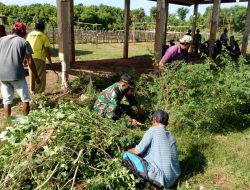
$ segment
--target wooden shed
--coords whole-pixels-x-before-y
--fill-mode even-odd
[[[250,30],[250,4],[249,0],[150,0],[152,1],[156,1],[157,11],[156,23],[155,34],[155,41],[154,50],[155,54],[159,60],[161,55],[163,44],[164,46],[166,42],[167,26],[167,21],[169,4],[176,4],[185,6],[189,6],[194,5],[193,20],[192,32],[194,33],[196,26],[196,21],[198,10],[198,4],[213,4],[213,10],[211,27],[210,32],[210,38],[209,42],[210,44],[209,55],[211,56],[213,52],[213,45],[215,41],[218,27],[220,4],[225,3],[248,2],[247,15],[245,27],[243,34],[242,47],[242,52],[243,56],[246,52],[248,43],[248,38]],[[59,48],[59,56],[62,62],[62,83],[64,86],[64,88],[68,88],[67,83],[67,73],[70,68],[70,63],[75,62],[74,34],[73,15],[73,8],[74,0],[57,0],[57,12]],[[128,58],[128,51],[129,45],[128,41],[129,31],[130,4],[131,0],[124,0],[124,39],[123,58]]]

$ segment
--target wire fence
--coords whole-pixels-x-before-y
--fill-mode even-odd
[[[124,41],[124,30],[115,30],[111,31],[99,30],[90,30],[78,29],[74,29],[74,33],[75,43],[77,44],[94,43],[92,44],[107,43],[123,43]],[[130,30],[129,33],[129,42],[154,42],[155,38],[155,31],[153,30]],[[45,32],[48,36],[51,42],[51,44],[58,44],[57,33],[58,35],[58,29],[56,28],[46,28]],[[177,41],[184,35],[185,35],[185,32],[172,31],[168,31],[166,41],[168,41],[172,40]],[[202,36],[205,41],[209,38],[209,33],[201,33]],[[34,29],[28,28],[27,29],[27,33],[33,30]],[[12,32],[9,30],[7,30],[7,34],[8,33]]]
[[[79,44],[90,43],[123,43],[124,41],[124,30],[105,31],[103,30],[91,30],[75,29],[74,31],[75,43]],[[130,30],[129,33],[129,42],[153,42],[155,39],[155,31]],[[169,31],[167,34],[167,41],[174,40],[176,41],[182,37],[185,33],[183,32]],[[56,37],[58,32],[57,29],[52,30],[47,28],[46,32],[50,39],[52,43],[57,43],[57,41]],[[204,39],[208,39],[209,35],[208,33],[200,33],[203,35]]]

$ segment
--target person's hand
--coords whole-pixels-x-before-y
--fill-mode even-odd
[[[143,126],[144,124],[140,122],[135,119],[132,119],[131,124],[132,122],[133,127],[134,126],[138,125]]]
[[[26,67],[28,67],[28,59],[26,58],[24,58],[23,62],[23,66]]]

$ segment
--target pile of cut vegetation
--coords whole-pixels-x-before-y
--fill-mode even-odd
[[[0,189],[72,189],[79,185],[82,189],[86,188],[91,189],[131,189],[137,181],[131,182],[133,177],[125,168],[121,166],[121,154],[124,147],[127,147],[138,140],[138,136],[127,127],[127,119],[122,119],[117,122],[106,120],[102,120],[86,108],[82,108],[72,102],[64,102],[52,109],[48,107],[43,107],[32,112],[29,116],[27,120],[17,124],[7,133],[8,141],[0,148],[0,171],[1,175],[0,182]]]

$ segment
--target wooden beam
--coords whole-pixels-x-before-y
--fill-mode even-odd
[[[129,27],[130,11],[130,0],[125,0],[124,18],[124,28],[125,26],[124,33],[124,41],[123,54],[123,58],[126,59],[128,58],[128,54],[129,38]]]
[[[192,20],[192,38],[195,34],[195,32],[197,25],[197,20],[198,8],[198,4],[196,4],[198,3],[194,4],[194,8]],[[194,52],[194,49],[192,45],[191,51]]]
[[[57,0],[57,17],[58,31],[58,35],[59,55],[59,59],[61,60],[62,68],[62,89],[66,91],[69,88],[68,83],[68,72],[70,68],[70,55],[69,57],[70,48],[69,43],[71,34],[70,22],[71,18],[70,17],[70,1],[72,0]]]
[[[216,40],[216,35],[218,28],[219,16],[221,0],[214,0],[213,8],[212,13],[212,20],[210,33],[209,48],[209,57],[212,57],[214,49],[214,44]]]
[[[243,33],[242,48],[241,52],[242,52],[243,55],[246,55],[248,43],[248,41],[250,30],[250,2],[248,2],[247,15],[245,27],[245,29]]]
[[[168,11],[169,0],[157,0],[157,10],[156,23],[155,36],[155,40],[154,49],[156,60],[158,61],[161,59],[162,55],[162,49],[166,42],[166,26]]]

